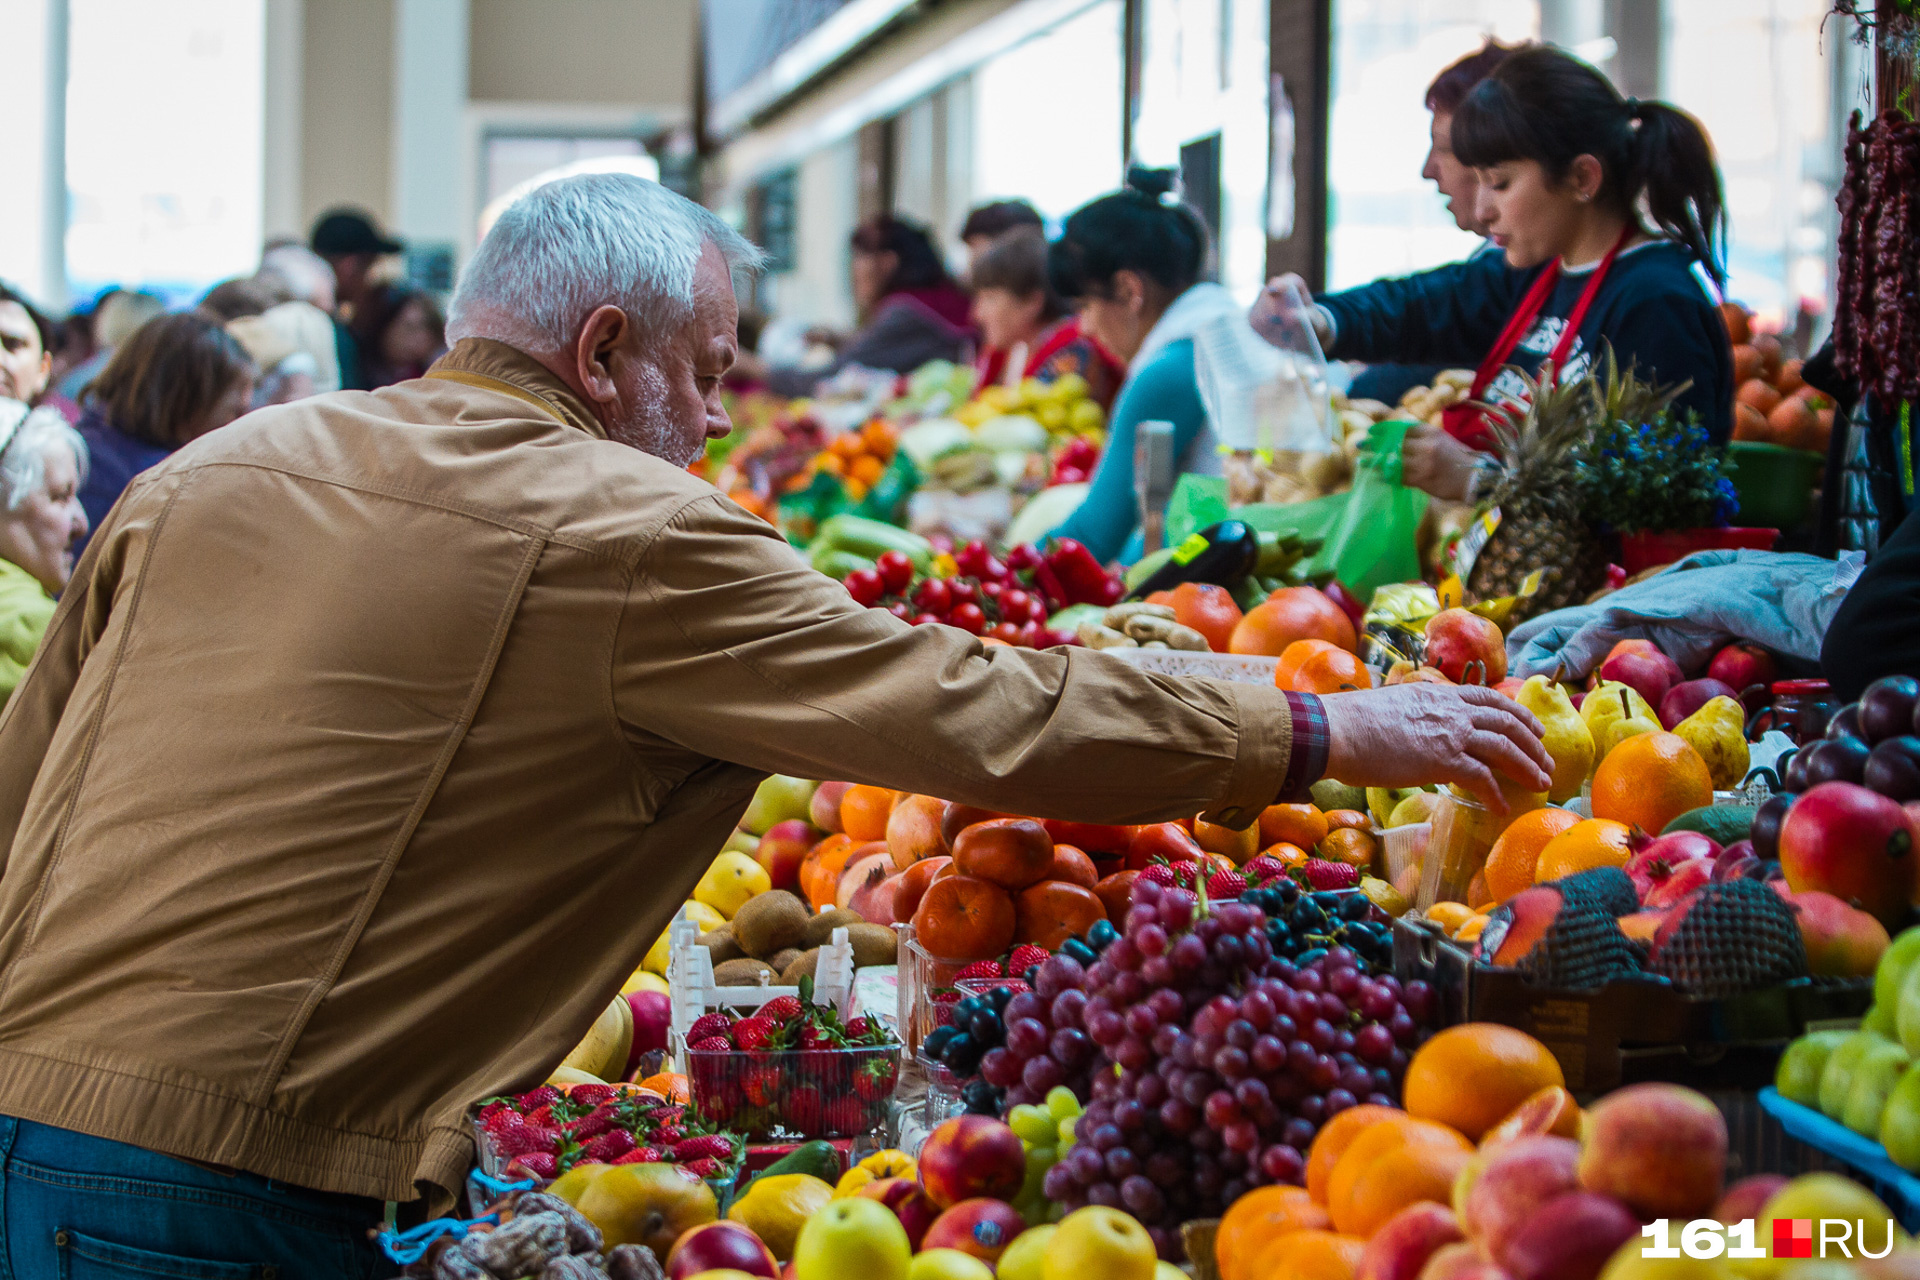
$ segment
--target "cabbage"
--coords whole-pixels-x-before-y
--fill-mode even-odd
[[[999,453],[1045,453],[1049,443],[1049,436],[1045,427],[1035,419],[1026,415],[1003,415],[983,423],[974,433],[974,440],[982,446]]]
[[[898,445],[920,471],[926,471],[935,460],[949,453],[976,445],[974,435],[964,424],[950,418],[930,418],[905,429],[900,435]]]

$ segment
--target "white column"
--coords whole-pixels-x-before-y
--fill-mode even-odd
[[[263,101],[262,229],[265,237],[293,236],[304,240],[307,229],[303,224],[301,179],[303,156],[304,50],[305,0],[265,0],[264,16]]]
[[[416,249],[444,246],[449,254],[462,238],[461,216],[468,203],[460,188],[467,170],[463,116],[468,94],[469,0],[397,0],[395,7],[395,60],[393,94],[392,230]]]
[[[65,264],[67,209],[65,166],[68,0],[10,0],[0,4],[0,48],[10,50],[9,73],[0,79],[0,118],[11,122],[0,134],[0,187],[8,194],[0,203],[0,276],[52,309],[64,310],[69,301]]]

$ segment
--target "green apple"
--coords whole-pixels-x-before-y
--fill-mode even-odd
[[[907,1280],[992,1280],[996,1272],[981,1260],[959,1250],[948,1248],[933,1248],[913,1256],[907,1275]]]
[[[876,1200],[855,1196],[832,1201],[806,1221],[797,1237],[792,1263],[795,1280],[837,1280],[857,1276],[864,1280],[907,1280],[913,1254],[905,1229],[890,1208]]]
[[[1887,1098],[1878,1135],[1879,1140],[1894,1163],[1909,1171],[1920,1170],[1920,1066],[1909,1066]]]
[[[809,819],[812,795],[817,785],[814,781],[774,773],[762,781],[739,824],[741,829],[757,837],[779,822],[791,819]]]
[[[1389,825],[1392,812],[1401,802],[1421,792],[1421,788],[1368,788],[1365,793],[1366,799],[1366,810],[1373,818],[1376,825],[1384,828]]]
[[[1824,1031],[1807,1034],[1792,1042],[1783,1053],[1776,1071],[1775,1087],[1781,1095],[1796,1103],[1817,1108],[1821,1078],[1832,1051],[1852,1033],[1841,1031]]]
[[[1874,1007],[1897,1012],[1900,995],[1909,972],[1920,959],[1920,927],[1912,927],[1903,931],[1894,938],[1883,954],[1877,966],[1874,979]]]
[[[1840,1119],[1849,1128],[1869,1138],[1877,1138],[1887,1099],[1909,1065],[1909,1056],[1903,1047],[1893,1042],[1880,1040],[1863,1053],[1856,1067]]]
[[[1089,1206],[1066,1215],[1045,1247],[1042,1271],[1042,1280],[1087,1280],[1090,1276],[1105,1280],[1154,1280],[1158,1259],[1154,1245],[1145,1228],[1129,1215],[1112,1208]]]
[[[1016,1238],[1002,1254],[997,1264],[998,1280],[1043,1280],[1043,1263],[1047,1245],[1058,1229],[1055,1225],[1041,1225],[1029,1229]]]
[[[1821,1074],[1817,1097],[1819,1111],[1837,1121],[1842,1114],[1853,1083],[1854,1073],[1861,1059],[1874,1045],[1888,1042],[1868,1032],[1854,1032],[1846,1035],[1830,1052]]]

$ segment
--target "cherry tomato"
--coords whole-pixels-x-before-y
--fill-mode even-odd
[[[915,571],[913,563],[904,553],[897,551],[887,551],[877,558],[876,569],[890,594],[904,592],[912,581]]]
[[[946,623],[974,635],[979,635],[986,629],[985,614],[978,605],[969,602],[955,606],[946,619]]]
[[[985,576],[980,573],[981,567],[993,559],[985,543],[977,539],[967,543],[953,553],[956,564],[963,573],[976,576]]]
[[[1020,544],[1009,551],[1005,559],[1007,568],[1016,572],[1029,569],[1041,562],[1042,556],[1033,544]]]
[[[980,597],[977,583],[969,578],[957,578],[949,581],[950,598],[953,605],[977,602]]]
[[[1044,638],[1049,634],[1039,623],[1029,622],[1020,628],[1020,637],[1017,643],[1031,648],[1040,648],[1045,647]]]
[[[892,614],[903,621],[911,621],[912,611],[906,603],[900,600],[886,606],[886,611]]]
[[[922,612],[913,616],[910,620],[911,625],[918,626],[941,622],[940,618],[929,612]]]
[[[986,581],[981,584],[980,591],[981,597],[985,600],[991,601],[998,607],[1006,591],[1006,584],[996,581]]]
[[[877,603],[885,592],[885,582],[876,570],[860,569],[849,573],[843,581],[850,594],[856,602],[864,606],[871,606]]]
[[[998,600],[1003,620],[1022,626],[1033,619],[1033,599],[1026,591],[1015,588],[1005,591]]]
[[[1006,565],[997,559],[989,555],[976,572],[979,577],[987,581],[1006,581],[1010,576],[1009,571]]]
[[[1001,622],[993,627],[988,633],[992,637],[1016,645],[1021,643],[1021,628],[1010,622]]]
[[[948,579],[930,578],[921,583],[913,594],[913,602],[922,609],[937,615],[944,614],[952,607],[955,598]]]

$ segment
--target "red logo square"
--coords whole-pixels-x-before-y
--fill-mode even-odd
[[[1775,1219],[1772,1246],[1772,1258],[1812,1258],[1812,1219]]]

